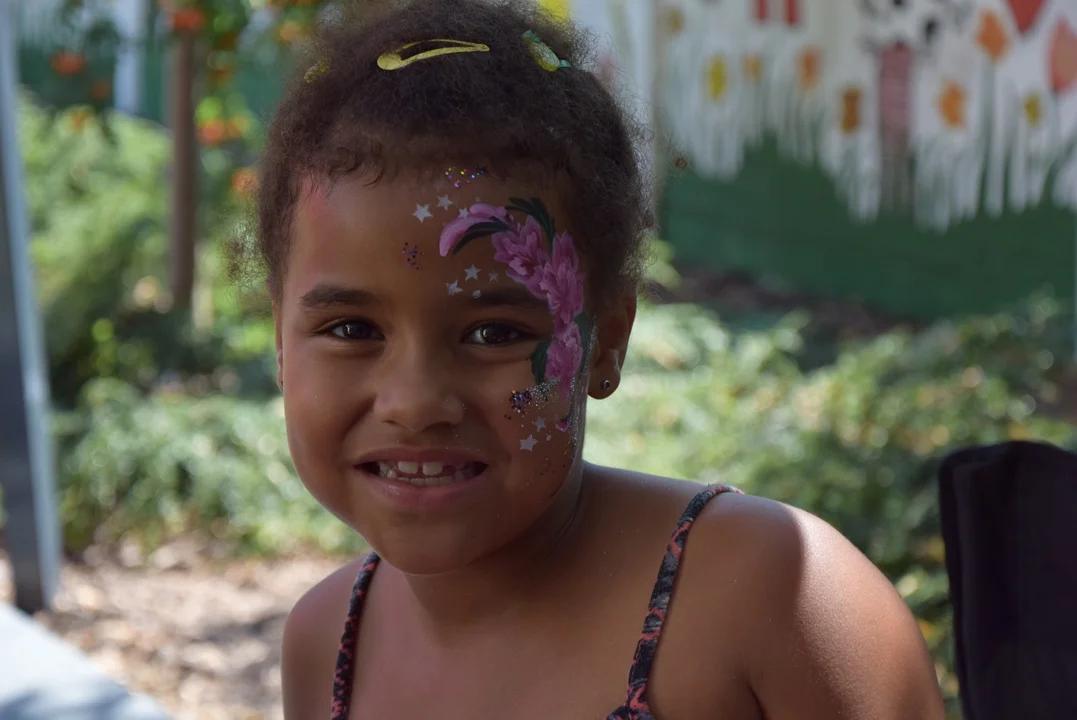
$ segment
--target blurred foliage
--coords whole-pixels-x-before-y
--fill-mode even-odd
[[[26,100],[20,104],[20,140],[25,164],[26,190],[33,241],[30,252],[38,271],[38,291],[43,313],[54,403],[63,409],[73,406],[86,382],[96,378],[117,378],[145,390],[181,377],[202,388],[264,395],[276,386],[266,375],[272,362],[272,329],[267,319],[255,320],[224,280],[225,273],[212,241],[232,228],[241,199],[230,197],[209,206],[217,210],[203,228],[207,237],[195,316],[174,314],[164,277],[168,250],[166,177],[169,147],[161,130],[141,121],[118,117],[113,124],[120,152],[97,133],[88,133],[62,120],[52,124],[46,114]]]
[[[315,545],[338,552],[357,551],[362,541],[341,523],[331,519],[298,481],[288,454],[281,400],[241,400],[223,395],[195,396],[180,385],[163,388],[149,397],[119,380],[101,379],[86,385],[78,411],[58,415],[56,426],[62,490],[60,509],[67,548],[82,548],[93,542],[128,536],[149,548],[180,533],[195,531],[261,553],[289,552],[301,545]]]
[[[165,288],[167,139],[148,123],[116,118],[117,147],[63,119],[50,125],[45,113],[23,102],[20,120],[33,239],[55,399],[59,478],[66,547],[72,551],[123,536],[151,546],[177,533],[197,530],[254,552],[286,552],[309,542],[330,551],[354,551],[359,540],[306,494],[290,463],[274,380],[273,333],[263,305],[251,305],[225,281],[218,240],[233,228],[248,187],[222,170],[216,177],[226,183],[201,231],[204,245],[193,321],[174,318]],[[955,447],[1031,437],[1077,448],[1063,387],[1075,388],[1072,365],[1066,362],[1068,323],[1050,298],[1037,298],[1016,313],[937,324],[921,333],[897,331],[841,348],[820,368],[801,362],[809,318],[795,313],[766,330],[735,332],[712,313],[693,305],[641,305],[620,393],[589,408],[586,457],[595,462],[706,482],[722,481],[806,509],[831,522],[889,576],[920,620],[952,706],[957,692],[951,668],[952,636],[937,512],[935,472],[940,458]],[[668,247],[656,240],[651,281],[668,286],[676,281]],[[213,154],[203,154],[203,168],[212,175]]]
[[[77,107],[90,112],[107,124],[113,101],[113,75],[118,56],[126,49],[163,53],[176,35],[194,36],[197,50],[196,85],[202,96],[229,95],[236,90],[239,66],[255,57],[272,66],[286,61],[294,46],[308,38],[317,19],[333,4],[330,0],[157,0],[151,3],[146,24],[133,36],[125,36],[118,27],[112,0],[61,0],[49,13],[50,31],[46,37],[34,37],[34,52],[48,59],[48,73],[34,78],[34,87],[44,107],[60,112]],[[226,136],[216,127],[204,136],[214,145]]]

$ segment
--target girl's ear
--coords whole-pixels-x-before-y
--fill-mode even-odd
[[[637,294],[633,291],[624,293],[613,306],[611,310],[602,313],[596,319],[596,337],[590,372],[588,392],[591,397],[598,399],[610,396],[619,385],[624,360],[637,309]]]
[[[283,391],[283,352],[282,339],[281,320],[278,303],[274,300],[273,305],[273,314],[275,330],[275,343],[277,366],[277,384]]]

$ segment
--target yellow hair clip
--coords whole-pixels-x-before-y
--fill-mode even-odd
[[[418,41],[405,44],[394,50],[383,53],[378,59],[377,64],[382,70],[397,70],[416,62],[443,55],[470,52],[489,52],[489,48],[486,44],[468,42],[449,39],[432,39],[423,41]],[[400,53],[412,47],[428,43],[444,43],[448,46],[434,48],[421,52],[406,58],[402,58]]]

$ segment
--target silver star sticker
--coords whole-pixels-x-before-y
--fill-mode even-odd
[[[497,281],[499,278],[499,273],[495,272],[493,272],[489,273],[489,280],[492,281]]]
[[[453,283],[449,284],[447,282],[446,287],[448,292],[450,296],[463,292],[459,286],[458,281],[454,281]]]
[[[447,195],[438,197],[438,206],[443,209],[447,210],[450,206],[454,204]]]
[[[461,208],[459,211],[459,218],[464,218],[468,217],[468,210],[465,208]]]
[[[539,417],[534,423],[536,431],[542,431],[546,426],[546,422],[543,417]]]
[[[526,439],[520,441],[520,450],[532,451],[537,443],[533,435],[529,435]]]
[[[465,280],[478,280],[479,269],[473,265],[465,270],[466,275]]]
[[[472,295],[473,295],[473,298],[478,298],[482,295],[480,290],[475,290]]]
[[[416,210],[413,214],[421,223],[427,218],[433,217],[431,212],[430,214],[429,208],[429,204],[425,205],[418,205],[417,203]]]

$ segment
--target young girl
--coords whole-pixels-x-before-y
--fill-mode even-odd
[[[365,1],[323,25],[271,128],[259,192],[259,249],[269,277],[290,447],[299,476],[317,500],[366,539],[375,552],[333,573],[299,601],[287,620],[283,652],[283,689],[288,719],[596,720],[600,718],[682,720],[934,720],[943,716],[933,668],[913,618],[885,578],[835,530],[804,512],[735,491],[590,465],[581,460],[587,398],[604,399],[616,392],[636,307],[648,203],[634,145],[638,134],[588,67],[586,39],[520,1],[417,0],[384,8]]]

